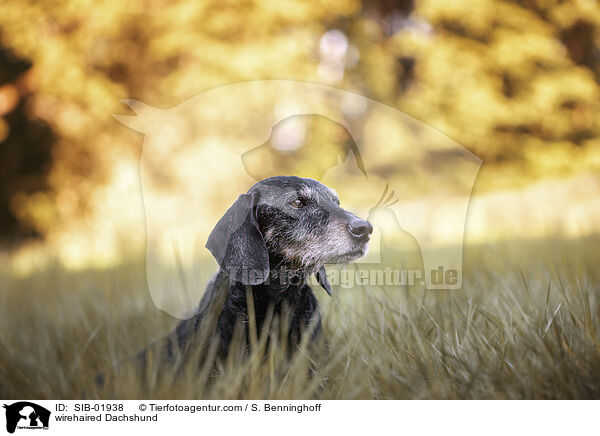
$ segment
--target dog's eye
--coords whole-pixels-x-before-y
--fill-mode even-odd
[[[298,209],[304,207],[305,203],[302,200],[298,199],[294,199],[288,204],[292,207]]]

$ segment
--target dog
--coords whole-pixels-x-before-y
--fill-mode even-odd
[[[313,179],[291,176],[275,176],[260,181],[239,197],[220,219],[210,234],[206,246],[219,264],[220,269],[210,282],[193,318],[182,321],[168,336],[161,352],[163,358],[170,361],[181,355],[200,333],[207,333],[218,340],[218,354],[223,357],[227,355],[236,328],[242,327],[246,334],[247,346],[250,327],[260,332],[267,318],[279,317],[288,309],[288,346],[292,349],[299,344],[304,331],[310,331],[311,339],[316,340],[321,333],[321,318],[316,297],[307,282],[312,274],[330,296],[331,290],[324,265],[349,263],[365,255],[373,228],[370,223],[341,208],[339,199],[335,191]],[[142,360],[147,359],[147,348],[139,355]],[[247,308],[253,306],[253,318]],[[214,323],[207,322],[207,318],[214,318]],[[249,326],[252,319],[256,326]]]

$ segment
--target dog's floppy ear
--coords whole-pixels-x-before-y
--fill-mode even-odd
[[[318,282],[325,290],[328,294],[330,296],[332,296],[332,292],[331,287],[326,274],[325,266],[321,266],[321,267],[316,273],[316,277]]]
[[[217,223],[210,235],[206,246],[211,252],[223,270],[229,275],[231,279],[246,285],[256,285],[262,283],[269,277],[269,262],[267,248],[256,220],[256,205],[258,201],[258,192],[251,194],[242,194]]]

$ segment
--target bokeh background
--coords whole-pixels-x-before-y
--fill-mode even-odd
[[[334,86],[385,103],[440,131],[484,160],[471,203],[466,237],[478,242],[505,238],[586,237],[600,228],[600,117],[600,9],[596,1],[508,0],[336,1],[191,1],[39,1],[5,0],[0,3],[0,241],[15,270],[27,274],[52,258],[70,269],[111,266],[144,249],[145,238],[139,167],[144,136],[117,122],[112,114],[134,115],[120,100],[132,98],[154,107],[168,109],[204,91],[227,84],[260,79],[298,80]],[[339,145],[349,139],[334,126],[315,122],[306,143],[310,149],[316,138]],[[404,133],[382,119],[375,126],[381,140]],[[372,163],[384,172],[403,156],[381,155]],[[220,210],[233,199],[219,197],[206,206]],[[237,108],[233,104],[228,115],[235,118]]]
[[[77,0],[0,0],[0,398],[274,398],[278,399],[325,398],[600,398],[600,218],[600,8],[596,0],[422,0],[418,1],[296,0]],[[290,363],[285,347],[270,345],[266,361],[263,339],[246,360],[229,364],[215,378],[210,370],[187,371],[175,380],[149,371],[140,383],[135,370],[100,387],[95,381],[100,371],[109,374],[144,346],[160,339],[180,321],[153,298],[145,254],[149,227],[159,239],[172,218],[183,218],[207,232],[239,193],[262,176],[293,172],[320,178],[339,188],[342,205],[366,218],[388,184],[394,194],[375,215],[394,226],[408,217],[437,242],[453,249],[464,262],[462,290],[423,291],[405,286],[334,287],[331,299],[316,285],[329,351],[320,358],[300,352]],[[335,117],[305,114],[283,120],[304,98],[278,101],[277,92],[202,104],[213,89],[264,79],[297,81],[336,88],[370,99],[342,98]],[[202,283],[217,267],[200,240],[196,260],[193,239],[177,235],[191,246],[191,262],[184,265],[179,247],[166,244],[171,265],[159,257],[155,271],[167,301],[181,299],[190,310],[204,290]],[[398,266],[406,248],[418,256],[422,241],[409,231],[392,241],[381,231],[389,252],[380,264]],[[482,159],[465,219],[454,182],[466,189],[470,170],[451,164],[472,153]],[[253,111],[239,101],[275,104],[270,112]],[[465,244],[449,238],[465,228]],[[389,110],[370,110],[379,101]],[[148,217],[148,204],[158,206]],[[227,176],[227,183],[209,183]]]

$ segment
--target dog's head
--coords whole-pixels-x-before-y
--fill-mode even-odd
[[[347,263],[366,255],[372,227],[370,223],[341,208],[336,193],[331,189],[312,179],[289,176],[278,176],[263,180],[254,185],[246,194],[242,194],[219,221],[208,238],[207,247],[222,267],[233,280],[251,285],[263,283],[267,279],[271,268],[301,269],[309,273],[316,273],[320,283],[329,292],[323,265],[327,263]]]

